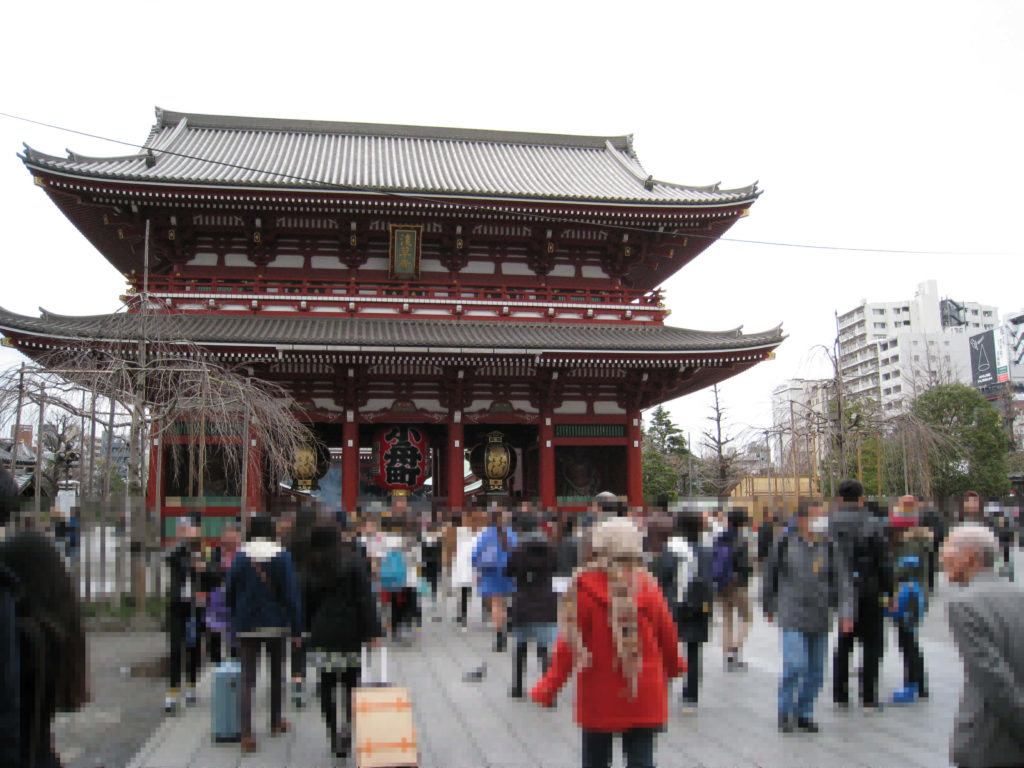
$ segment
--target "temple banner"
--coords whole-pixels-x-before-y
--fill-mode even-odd
[[[422,226],[402,225],[390,225],[389,276],[393,279],[419,279],[420,271],[422,236]]]

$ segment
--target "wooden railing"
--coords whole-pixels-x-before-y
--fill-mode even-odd
[[[158,276],[149,279],[150,296],[162,300],[171,310],[194,311],[245,311],[277,310],[326,313],[335,312],[353,315],[467,315],[522,316],[532,313],[544,318],[661,321],[666,314],[660,289],[646,291],[621,287],[574,287],[484,285],[380,280],[371,282],[341,283],[312,279]],[[142,286],[136,283],[130,291],[137,296]]]

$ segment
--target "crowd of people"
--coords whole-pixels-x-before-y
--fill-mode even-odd
[[[268,657],[269,734],[289,732],[285,703],[304,708],[316,690],[331,751],[341,757],[352,751],[352,691],[360,685],[366,649],[388,642],[414,649],[424,620],[453,621],[455,631],[466,631],[475,599],[493,635],[493,651],[510,656],[511,696],[551,708],[569,679],[576,677],[574,717],[581,730],[583,768],[610,765],[615,736],[619,736],[627,768],[654,766],[656,734],[669,725],[671,712],[693,713],[700,703],[702,653],[719,613],[722,662],[728,675],[744,673],[745,647],[756,605],[781,632],[777,702],[778,728],[784,734],[819,732],[815,709],[831,657],[831,696],[840,713],[856,706],[870,714],[928,699],[930,686],[919,631],[942,568],[951,583],[966,587],[947,597],[949,626],[966,668],[965,693],[953,732],[951,760],[962,767],[1024,763],[1024,594],[998,573],[1015,520],[969,495],[964,500],[961,523],[948,533],[944,519],[920,500],[906,495],[890,510],[867,503],[857,480],[842,482],[837,501],[803,499],[789,515],[769,509],[757,523],[745,508],[714,503],[661,504],[646,515],[631,514],[612,494],[600,494],[583,514],[549,514],[526,503],[492,499],[444,519],[423,516],[399,496],[381,513],[345,517],[302,506],[275,517],[260,515],[226,525],[214,547],[194,520],[183,520],[165,559],[170,573],[166,621],[170,660],[166,710],[171,714],[196,703],[196,683],[203,665],[233,658],[241,664],[241,750],[253,752],[252,696],[261,655]],[[0,669],[0,689],[19,691],[0,708],[0,765],[59,765],[48,730],[54,710],[78,707],[87,699],[84,632],[73,586],[52,542],[39,534],[18,534],[0,544],[0,657],[19,660]],[[881,691],[878,677],[888,631],[893,631],[903,664],[903,685],[894,691]],[[862,651],[855,698],[850,685],[850,660],[856,644]],[[532,651],[542,674],[530,686],[525,673]],[[486,679],[486,665],[466,673],[467,684]],[[674,678],[682,678],[678,704],[671,692]]]

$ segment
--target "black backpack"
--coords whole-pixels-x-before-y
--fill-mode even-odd
[[[887,544],[878,534],[869,533],[853,539],[850,569],[855,593],[858,598],[875,596],[891,591],[891,575],[886,579]]]
[[[710,615],[714,597],[714,585],[701,568],[701,558],[703,553],[697,552],[697,567],[687,588],[685,599],[681,605],[681,611],[684,616],[691,616],[695,617],[704,614]]]

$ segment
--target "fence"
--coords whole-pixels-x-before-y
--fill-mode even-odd
[[[144,500],[113,497],[107,500],[85,500],[77,510],[76,522],[69,525],[59,513],[53,511],[38,520],[23,512],[19,519],[19,528],[36,528],[53,536],[57,547],[64,555],[87,612],[98,603],[106,603],[117,608],[112,613],[139,605],[138,613],[143,613],[142,603],[162,598],[169,578],[159,539],[159,523],[147,513]]]

